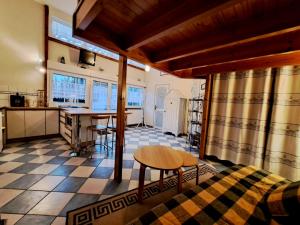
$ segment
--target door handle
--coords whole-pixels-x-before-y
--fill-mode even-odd
[[[157,108],[156,104],[154,107],[154,110],[158,109]]]

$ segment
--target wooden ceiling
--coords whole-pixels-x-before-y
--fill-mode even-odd
[[[184,78],[199,77],[209,73],[213,73],[229,71],[300,63],[300,0],[294,0],[81,0],[73,16],[73,36],[124,55],[158,69]]]

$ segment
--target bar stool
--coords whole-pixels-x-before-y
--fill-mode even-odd
[[[115,139],[115,135],[117,128],[116,130],[117,121],[117,117],[116,115],[112,115],[111,118],[111,124],[109,124],[108,128],[112,133],[112,138],[111,143],[113,148],[113,143],[117,141]],[[127,125],[127,114],[124,115],[124,119],[125,129]],[[123,143],[124,147],[124,151],[125,149],[125,133],[124,135]]]
[[[91,116],[91,125],[86,127],[86,144],[87,142],[86,149],[87,149],[95,145],[97,145],[96,142],[96,140],[94,140],[94,132],[97,132],[98,135],[100,135],[100,143],[99,145],[104,147],[105,149],[106,147],[106,153],[108,157],[108,147],[109,149],[108,142],[108,136],[107,138],[108,130],[108,126],[110,118],[110,116],[108,115],[99,115],[97,116]],[[89,131],[93,132],[92,133],[92,141],[91,139],[92,144],[90,145],[88,145],[89,141]],[[104,143],[102,143],[102,136],[105,135]],[[93,152],[91,149],[91,157],[92,159]]]

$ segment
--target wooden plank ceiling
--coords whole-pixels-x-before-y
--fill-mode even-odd
[[[73,36],[124,55],[158,69],[184,78],[199,77],[209,73],[213,73],[264,67],[269,66],[277,66],[300,63],[300,0],[294,0],[81,0],[73,16]]]

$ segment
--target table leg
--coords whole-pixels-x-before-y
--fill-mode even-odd
[[[139,180],[138,193],[138,200],[141,204],[143,200],[143,196],[144,182],[145,172],[146,166],[142,164],[140,166]]]
[[[183,170],[182,172],[181,168],[178,169],[178,175],[177,173],[178,179],[178,193],[181,193],[182,191],[182,183],[183,179],[182,174],[183,176]]]
[[[164,170],[160,170],[160,175],[159,186],[161,192],[163,189],[163,180]]]
[[[196,185],[200,184],[199,183],[199,165],[196,165]]]
[[[80,120],[79,115],[76,115],[72,118],[76,118],[74,119],[76,120],[71,122],[74,123],[74,121],[76,125],[75,127],[74,144],[74,148],[72,152],[70,154],[72,157],[77,156],[79,156],[80,152],[80,147],[81,149],[80,142]]]

